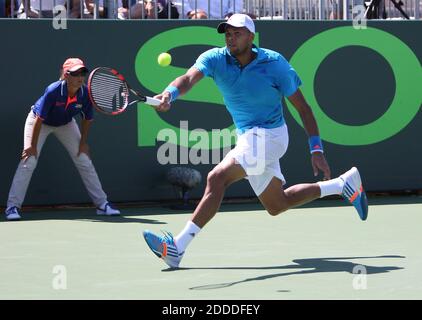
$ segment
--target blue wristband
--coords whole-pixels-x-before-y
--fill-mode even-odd
[[[315,152],[319,152],[323,153],[323,147],[322,142],[319,136],[310,136],[308,142],[309,142],[310,152],[311,154]]]
[[[171,98],[170,102],[172,102],[177,99],[177,98],[179,95],[179,91],[177,87],[173,86],[169,86],[164,90],[167,91],[170,93]]]

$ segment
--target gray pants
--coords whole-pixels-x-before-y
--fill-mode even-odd
[[[74,118],[71,122],[63,126],[55,127],[42,124],[37,145],[38,158],[49,134],[53,133],[64,146],[67,150],[70,156],[79,172],[83,182],[94,204],[98,207],[104,205],[107,201],[107,197],[103,190],[95,169],[89,157],[84,152],[78,156],[81,134],[78,126]],[[15,206],[20,208],[24,200],[28,186],[34,170],[37,164],[37,159],[32,156],[25,163],[21,160],[14,176],[8,198],[7,207]],[[24,132],[24,149],[30,147],[32,138],[33,129],[36,117],[31,109],[26,120]]]

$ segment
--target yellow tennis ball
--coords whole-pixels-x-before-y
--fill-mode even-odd
[[[170,54],[166,53],[161,53],[158,57],[158,64],[163,67],[170,65],[172,58]]]

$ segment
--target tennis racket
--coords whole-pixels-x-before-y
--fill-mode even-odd
[[[136,91],[131,88],[125,79],[124,76],[114,69],[106,67],[98,67],[91,72],[88,79],[88,90],[91,101],[94,107],[100,112],[109,115],[117,115],[125,111],[128,106],[138,102],[143,102],[149,105],[157,106],[162,102],[159,100],[151,97],[145,96]]]

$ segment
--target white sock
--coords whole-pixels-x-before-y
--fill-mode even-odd
[[[316,183],[320,186],[321,193],[321,198],[330,195],[341,194],[343,189],[344,183],[344,181],[338,177],[338,178],[333,179],[326,181],[320,181]]]
[[[179,252],[180,253],[184,252],[186,248],[196,235],[200,232],[201,228],[199,228],[196,224],[191,221],[188,221],[185,227],[174,239],[176,243],[177,248]]]

